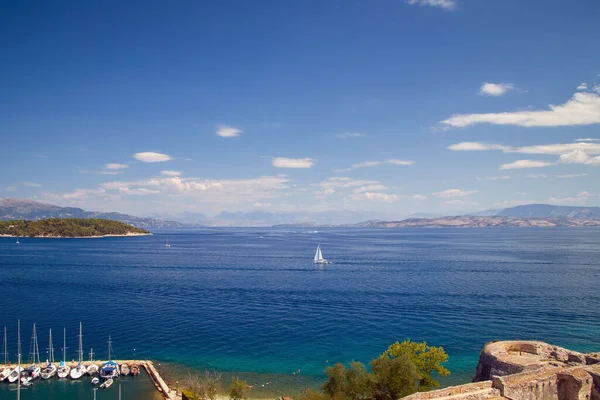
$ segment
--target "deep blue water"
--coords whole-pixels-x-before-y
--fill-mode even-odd
[[[467,382],[473,374],[482,345],[492,339],[539,339],[580,351],[600,351],[600,229],[497,229],[411,229],[395,230],[319,229],[317,233],[301,229],[213,229],[161,232],[149,237],[86,239],[22,239],[19,246],[10,238],[0,238],[0,325],[9,327],[9,350],[15,359],[17,318],[22,318],[24,349],[27,353],[32,323],[37,322],[41,348],[45,349],[48,328],[53,328],[56,343],[63,327],[67,328],[69,360],[76,357],[78,323],[83,322],[85,350],[93,346],[99,358],[105,357],[108,334],[112,335],[115,358],[146,358],[220,370],[291,374],[300,368],[302,375],[321,378],[323,369],[334,362],[356,360],[367,362],[394,341],[406,338],[443,346],[451,357],[447,365],[453,375],[443,383]],[[333,264],[318,269],[311,262],[317,242]],[[172,247],[164,247],[167,234]]]

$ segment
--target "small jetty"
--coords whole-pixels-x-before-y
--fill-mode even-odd
[[[180,393],[170,389],[158,372],[151,360],[110,360],[114,361],[119,365],[126,364],[130,366],[136,366],[139,368],[144,368],[156,388],[162,395],[164,399],[173,400],[179,400],[182,398]],[[86,368],[93,363],[95,364],[102,365],[109,360],[95,360],[93,361],[83,361],[81,364]],[[17,367],[17,364],[0,364],[0,371],[4,368],[13,368]],[[69,362],[64,363],[71,368],[75,368],[79,365],[79,361]],[[59,362],[50,363],[58,368]],[[0,384],[4,384],[4,382],[0,383]]]

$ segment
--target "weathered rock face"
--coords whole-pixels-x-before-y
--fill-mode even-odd
[[[492,376],[503,376],[536,370],[547,367],[561,367],[565,368],[570,366],[594,364],[600,361],[592,356],[536,341],[505,341],[501,342],[495,342],[486,344],[481,352],[474,381],[490,380]]]
[[[440,390],[414,394],[405,398],[409,400],[483,400],[496,399],[529,400],[541,399],[546,400],[600,400],[600,354],[583,354],[559,347],[536,341],[508,341],[487,344],[481,352],[474,383],[451,387]]]

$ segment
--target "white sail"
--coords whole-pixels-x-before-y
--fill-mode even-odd
[[[313,263],[320,264],[327,264],[328,262],[327,260],[323,258],[322,252],[319,244],[315,253],[314,260],[313,258]]]

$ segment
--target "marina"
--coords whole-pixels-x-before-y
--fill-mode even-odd
[[[121,374],[118,377],[106,379],[103,384],[110,380],[113,383],[104,387],[100,388],[101,385],[91,383],[95,375],[84,374],[80,379],[73,379],[69,377],[65,379],[60,379],[56,378],[44,380],[40,379],[32,379],[30,386],[26,387],[21,384],[21,390],[26,391],[34,391],[36,384],[48,390],[48,385],[52,380],[56,383],[64,383],[66,387],[71,387],[77,383],[80,389],[84,392],[87,390],[92,396],[95,389],[101,392],[117,392],[120,383],[126,386],[134,386],[135,381],[146,382],[146,388],[141,393],[153,393],[155,399],[168,399],[173,400],[182,398],[175,391],[169,388],[154,366],[153,362],[149,360],[108,360],[104,361],[82,361],[81,364],[77,361],[63,363],[73,371],[80,365],[86,368],[94,364],[98,364],[103,365],[110,362],[120,366],[124,365],[135,366],[138,370],[138,374],[134,375],[130,372],[127,376]],[[17,383],[10,383],[6,380],[0,383],[0,399],[13,398],[18,387]],[[18,370],[18,366],[7,364],[1,364],[0,370]],[[52,363],[51,366],[58,368],[60,363]],[[154,391],[149,391],[150,382]],[[6,397],[9,392],[11,397]],[[54,385],[59,388],[62,385]]]

